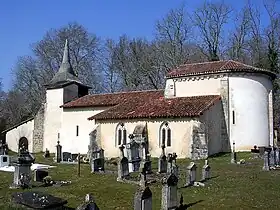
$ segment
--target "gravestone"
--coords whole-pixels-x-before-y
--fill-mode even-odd
[[[280,157],[279,153],[280,151],[278,147],[276,147],[275,152],[275,164],[278,168],[280,164]]]
[[[94,200],[93,196],[91,194],[87,194],[85,198],[85,201],[76,208],[76,210],[99,210],[98,206],[97,205]]]
[[[231,163],[236,164],[237,162],[237,157],[235,149],[235,143],[233,143],[233,146],[231,154]]]
[[[60,145],[60,141],[57,141],[56,150],[55,162],[60,163],[62,160],[62,146]]]
[[[269,166],[271,167],[275,167],[275,152],[273,147],[269,148],[271,149],[269,153]]]
[[[72,162],[72,156],[70,152],[63,152],[62,155],[62,160],[65,162]]]
[[[78,161],[78,158],[79,154],[71,154],[71,160],[74,161]]]
[[[176,174],[171,173],[165,178],[163,178],[162,183],[163,185],[162,190],[161,209],[162,210],[167,210],[176,209],[177,205],[177,190],[178,178],[174,175]]]
[[[206,180],[210,179],[210,167],[208,163],[208,160],[205,160],[205,163],[203,167],[202,168],[202,181],[206,181]]]
[[[172,171],[173,157],[171,153],[169,153],[167,157],[167,172],[169,175]]]
[[[128,160],[124,155],[124,146],[122,145],[119,147],[120,151],[120,157],[118,163],[118,176],[117,181],[119,181],[123,179],[124,179],[129,176]]]
[[[158,173],[166,173],[167,171],[167,158],[165,154],[165,145],[163,144],[161,145],[162,151],[162,152],[159,158],[158,163]]]
[[[45,157],[43,158],[49,158],[50,157],[50,153],[48,149],[46,149],[43,156]]]
[[[197,167],[195,163],[193,162],[191,162],[189,166],[187,168],[186,181],[186,185],[184,186],[193,186],[196,180],[196,171]]]
[[[269,155],[268,151],[265,151],[263,157],[264,161],[264,165],[262,169],[265,171],[269,171],[270,170],[269,163]]]
[[[251,149],[251,153],[252,153],[254,159],[259,158],[260,157],[259,152],[260,154],[260,150],[256,147],[258,146],[254,145],[254,149]]]
[[[9,166],[10,162],[10,157],[7,155],[0,155],[0,167],[4,167]]]
[[[172,171],[178,178],[179,176],[179,169],[177,164],[176,163],[177,154],[175,153],[173,153],[172,156],[172,166],[171,164]]]
[[[20,151],[19,155],[17,159],[13,164],[15,168],[13,182],[10,188],[18,188],[20,187],[25,188],[29,188],[31,183],[31,165],[35,162],[35,158],[26,150],[24,146],[23,145],[20,149]]]
[[[130,141],[130,142],[126,144],[127,154],[128,159],[129,163],[129,170],[130,172],[134,172],[139,171],[140,166],[141,162],[141,159],[139,150],[140,145],[134,140],[134,136],[133,134],[129,135]]]
[[[138,190],[136,192],[134,198],[134,210],[152,210],[152,193],[148,186],[147,185],[146,174],[146,170],[147,169],[143,168],[141,173],[140,174],[140,186]]]
[[[91,172],[97,172],[104,171],[104,161],[105,163],[104,156],[104,151],[103,149],[100,149],[93,151],[92,155],[91,166]]]
[[[48,171],[40,169],[36,169],[34,172],[34,181],[37,182],[43,182],[44,178],[48,176]]]
[[[66,203],[67,205],[67,200],[66,200],[56,197],[53,196],[44,192],[37,192],[28,191],[24,192],[17,192],[12,194],[12,200],[17,204],[19,204],[28,207],[32,209],[63,209],[63,207]]]

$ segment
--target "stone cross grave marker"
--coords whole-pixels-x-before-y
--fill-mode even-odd
[[[186,188],[188,186],[193,186],[195,181],[196,181],[196,171],[197,167],[195,163],[193,162],[191,162],[187,168],[186,181],[186,186],[185,184]]]
[[[167,175],[167,177],[163,178],[162,183],[163,185],[162,190],[161,209],[161,210],[165,210],[176,209],[177,205],[177,191],[178,177],[173,173]]]
[[[269,171],[270,170],[269,163],[269,156],[268,151],[265,151],[263,156],[264,162],[263,168],[261,168],[265,171]]]
[[[202,181],[206,181],[206,180],[210,179],[210,167],[208,163],[208,161],[206,158],[204,166],[202,168]]]
[[[124,155],[124,146],[122,145],[119,147],[120,151],[120,157],[118,163],[118,176],[117,181],[121,180],[127,177],[128,176],[129,176],[128,160]]]
[[[60,142],[58,139],[56,147],[55,162],[60,163],[62,160],[62,145],[61,147]]]
[[[158,160],[158,173],[166,173],[167,171],[167,158],[165,154],[165,146],[163,143],[161,146],[162,150],[162,152]]]

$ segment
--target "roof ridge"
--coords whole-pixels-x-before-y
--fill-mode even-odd
[[[194,65],[202,64],[213,63],[224,62],[229,60],[220,60],[218,61],[211,61],[199,62],[195,63],[183,64],[180,66]]]
[[[107,95],[122,94],[134,93],[143,92],[155,92],[164,91],[164,89],[153,89],[149,90],[145,90],[131,91],[125,91],[121,92],[107,93],[93,94],[85,95],[88,96],[93,96],[100,95],[98,96],[103,95]]]

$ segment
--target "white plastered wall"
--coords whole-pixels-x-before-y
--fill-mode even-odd
[[[29,120],[31,121],[26,122],[11,130],[6,133],[6,141],[8,145],[9,149],[15,152],[18,152],[18,148],[19,140],[22,136],[23,137],[27,138],[28,142],[28,150],[31,152],[33,152],[33,136],[34,124],[34,120]]]
[[[170,119],[166,119],[144,120],[137,120],[111,121],[107,120],[97,121],[97,123],[100,123],[101,137],[101,145],[104,150],[106,158],[119,157],[119,149],[116,145],[115,138],[116,138],[115,133],[117,125],[121,122],[123,122],[127,131],[127,135],[132,134],[136,125],[141,124],[145,125],[147,123],[148,134],[149,144],[149,150],[152,157],[158,157],[161,153],[160,142],[159,144],[160,127],[163,122],[168,122],[171,129],[172,134],[172,138],[171,147],[166,147],[166,153],[176,152],[179,158],[184,158],[190,156],[190,144],[192,129],[192,125],[196,119],[185,118],[175,119]]]
[[[57,143],[57,140],[58,134],[61,128],[62,120],[62,115],[63,109],[59,107],[63,104],[63,88],[58,88],[60,89],[51,89],[46,91],[45,117],[44,126],[44,140],[43,149],[45,152],[46,148],[52,153],[56,152],[55,151],[55,147]]]
[[[237,152],[238,151],[247,151],[253,148],[254,145],[261,146],[268,146],[273,141],[272,139],[273,127],[271,123],[273,124],[272,116],[269,112],[269,103],[273,103],[271,99],[269,99],[269,94],[272,89],[272,84],[271,80],[267,77],[263,75],[244,75],[240,76],[229,76],[229,97],[230,135],[231,143],[235,142]],[[235,121],[233,125],[233,115],[235,115]]]
[[[222,120],[223,120],[222,103],[221,101],[217,101],[214,105],[209,108],[200,118],[201,122],[205,124],[207,143],[208,141],[208,155],[212,155],[221,152],[223,152],[223,143],[224,139],[222,139]]]
[[[174,80],[175,87],[175,96],[178,97],[198,96],[203,95],[219,95],[220,93],[220,77],[217,75],[210,75],[212,76],[191,77],[180,78],[176,79],[167,79],[166,86],[168,90],[169,86],[173,84],[173,80]],[[165,91],[168,92],[172,92],[170,91]]]
[[[60,143],[62,147],[62,151],[64,152],[77,153],[86,154],[88,151],[89,139],[90,141],[89,135],[92,131],[95,124],[95,120],[88,120],[88,118],[101,112],[109,107],[91,107],[89,108],[64,108],[63,113],[62,122],[62,126],[60,130]],[[78,125],[78,136],[76,135],[77,129]]]

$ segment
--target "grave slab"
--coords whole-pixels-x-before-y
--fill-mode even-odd
[[[28,191],[30,192],[21,192],[13,193],[12,195],[12,199],[16,204],[20,204],[27,207],[35,209],[55,209],[61,207],[63,207],[66,203],[67,205],[67,200],[56,197],[46,193],[40,192]]]

